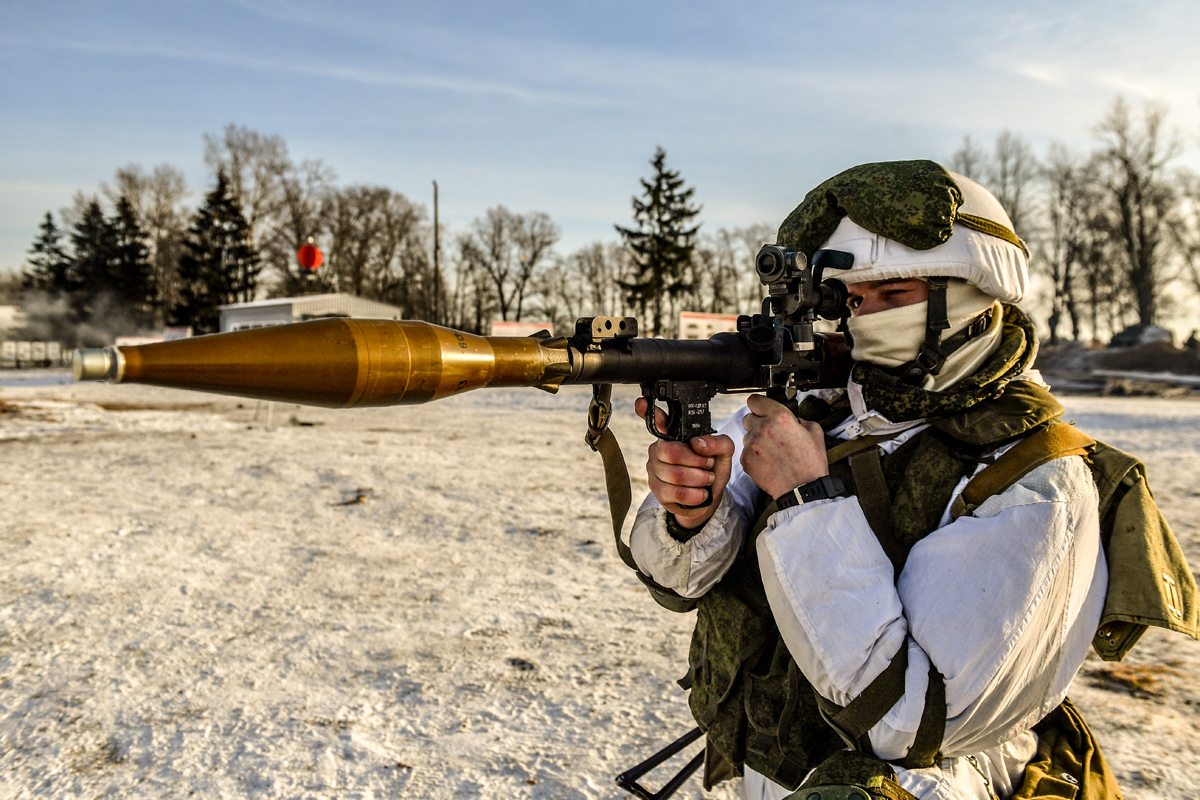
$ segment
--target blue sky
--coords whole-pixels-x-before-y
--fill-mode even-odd
[[[425,2],[234,1],[80,2],[0,2],[0,269],[19,268],[43,213],[66,206],[77,189],[92,193],[122,165],[171,163],[184,171],[195,202],[212,180],[202,161],[203,137],[233,123],[285,138],[294,159],[319,158],[335,169],[340,183],[384,184],[428,206],[433,178],[440,184],[442,220],[462,226],[495,204],[547,212],[563,228],[562,252],[614,236],[612,224],[629,222],[630,200],[657,144],[695,189],[706,227],[780,221],[815,183],[857,162],[898,158],[947,159],[967,134],[986,145],[1005,127],[1021,133],[1041,152],[1052,138],[1085,148],[1093,126],[1119,92],[1133,102],[1165,101],[1195,163],[1200,122],[1200,5],[1188,0],[1138,3],[1109,0],[993,3],[871,2]]]

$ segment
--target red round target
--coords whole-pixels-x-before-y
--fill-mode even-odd
[[[315,270],[320,267],[323,261],[323,254],[317,247],[312,244],[304,244],[298,251],[297,256],[300,266],[307,270]]]

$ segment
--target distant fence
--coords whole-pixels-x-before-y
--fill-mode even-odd
[[[58,342],[32,341],[0,341],[0,367],[26,368],[31,367],[52,367],[65,365],[70,357],[70,351],[66,349]]]

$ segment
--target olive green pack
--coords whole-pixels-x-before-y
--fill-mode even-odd
[[[1059,422],[1044,426],[975,476],[956,500],[951,512],[956,518],[972,512],[988,497],[1003,491],[1041,463],[1067,455],[1080,455],[1086,460],[1098,489],[1102,539],[1109,571],[1105,607],[1092,646],[1104,661],[1121,661],[1151,625],[1200,638],[1200,605],[1196,583],[1178,542],[1156,504],[1147,481],[1145,465],[1135,457],[1087,436],[1070,425]]]

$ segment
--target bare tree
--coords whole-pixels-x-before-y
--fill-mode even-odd
[[[254,247],[261,251],[273,233],[273,222],[282,204],[281,176],[287,172],[289,162],[286,144],[279,135],[266,136],[242,126],[229,124],[220,136],[205,134],[205,163],[215,172],[223,170],[229,179],[231,195],[238,201],[250,226]]]
[[[581,276],[569,261],[556,261],[552,265],[538,273],[531,280],[538,314],[544,319],[554,323],[554,331],[566,335],[573,331],[574,321],[583,314],[583,309],[587,299],[587,286],[580,280]],[[607,312],[596,312],[603,315]]]
[[[482,268],[477,265],[477,259],[467,253],[471,248],[467,235],[461,235],[456,238],[457,250],[455,254],[456,268],[455,288],[453,298],[453,327],[479,334],[486,334],[485,324],[489,323],[495,313],[496,305],[493,286]]]
[[[622,294],[617,284],[618,272],[611,256],[613,252],[612,245],[607,246],[599,242],[595,242],[576,251],[569,256],[566,263],[566,272],[578,281],[582,293],[581,310],[586,307],[592,314],[618,316],[623,314]]]
[[[585,283],[589,288],[592,313],[613,316],[628,316],[633,312],[622,284],[632,281],[636,272],[636,266],[630,250],[621,242],[610,242],[605,244],[595,243],[586,249],[586,257],[577,261]]]
[[[1080,251],[1080,265],[1086,286],[1086,296],[1089,325],[1094,342],[1102,340],[1101,331],[1105,331],[1109,337],[1125,328],[1135,311],[1125,278],[1125,273],[1115,247],[1109,220],[1103,211],[1093,209],[1083,230]]]
[[[382,220],[381,231],[381,248],[375,280],[377,298],[399,307],[406,318],[433,320],[441,301],[436,296],[441,290],[440,283],[435,278],[430,253],[432,230],[425,222],[426,212],[422,206],[415,205],[398,193],[393,193]]]
[[[1166,106],[1148,103],[1137,121],[1124,99],[1118,97],[1095,130],[1100,143],[1101,182],[1108,204],[1110,234],[1121,258],[1125,274],[1134,294],[1138,320],[1143,326],[1156,322],[1160,289],[1164,281],[1165,238],[1179,200],[1169,172],[1170,163],[1182,152],[1178,137],[1165,129]]]
[[[99,201],[99,195],[86,193],[82,190],[76,190],[72,197],[70,205],[60,208],[59,212],[60,226],[62,230],[69,230],[75,227],[86,215],[91,204]]]
[[[425,209],[413,204],[402,195],[385,187],[353,186],[327,192],[324,213],[329,266],[324,277],[339,290],[399,305],[406,316],[428,317],[432,307],[432,272],[428,257],[427,232],[423,225]]]
[[[765,289],[759,280],[754,266],[757,255],[763,244],[776,242],[776,229],[767,223],[759,223],[753,225],[732,229],[731,233],[734,244],[734,269],[737,276],[738,291],[736,309],[737,313],[756,313],[760,311]]]
[[[297,263],[296,252],[312,239],[319,239],[326,233],[328,225],[324,214],[335,177],[333,170],[319,161],[307,160],[297,166],[288,161],[277,164],[280,201],[271,230],[264,233],[263,262],[278,278],[272,293],[279,296],[295,295],[312,289],[329,290],[331,274],[328,268],[315,275],[309,274]]]
[[[1000,133],[995,140],[993,152],[989,153],[974,143],[969,135],[964,137],[963,144],[951,157],[949,169],[979,183],[989,189],[1008,214],[1016,232],[1025,239],[1031,233],[1028,229],[1034,215],[1029,202],[1033,182],[1037,179],[1039,166],[1030,146],[1019,134],[1006,130]]]
[[[380,232],[379,208],[387,202],[390,191],[382,187],[353,186],[331,192],[326,199],[324,214],[328,229],[328,244],[326,251],[329,266],[325,276],[336,290],[362,295],[367,287],[374,247]]]
[[[680,296],[684,309],[710,313],[720,313],[724,308],[726,300],[727,280],[729,271],[727,260],[722,258],[723,253],[714,245],[720,241],[717,237],[701,236],[694,249],[685,281],[687,288]]]
[[[1058,329],[1065,313],[1070,323],[1072,339],[1078,340],[1081,332],[1079,299],[1084,287],[1077,285],[1083,252],[1089,232],[1089,216],[1095,200],[1094,169],[1060,143],[1051,143],[1043,173],[1046,190],[1046,234],[1035,245],[1040,257],[1033,262],[1048,275],[1052,284],[1052,308],[1048,321],[1050,346],[1058,343]]]
[[[1029,144],[1018,134],[1005,130],[998,135],[995,145],[995,152],[990,172],[985,172],[986,181],[995,196],[1008,215],[1016,233],[1024,238],[1028,236],[1030,219],[1029,197],[1031,184],[1037,177],[1038,163]]]
[[[502,320],[508,320],[511,313],[514,320],[520,320],[530,279],[548,255],[559,236],[559,230],[545,213],[535,212],[525,215],[515,214],[501,205],[487,210],[484,219],[476,219],[460,241],[461,256],[479,276],[486,276],[491,282],[494,297]]]
[[[167,164],[156,165],[149,174],[138,164],[130,164],[117,170],[113,185],[102,185],[101,192],[115,206],[122,196],[128,201],[141,228],[147,235],[148,257],[152,266],[157,293],[156,306],[156,322],[163,323],[165,311],[177,304],[179,291],[177,270],[191,213],[182,204],[189,194],[183,174],[176,168]]]
[[[695,279],[700,288],[694,300],[694,309],[715,313],[738,314],[759,312],[765,291],[758,279],[754,267],[755,258],[762,245],[775,241],[775,230],[764,222],[751,226],[736,228],[720,228],[713,234],[702,237]]]
[[[1179,179],[1181,198],[1179,212],[1173,221],[1171,232],[1174,244],[1182,259],[1187,277],[1197,291],[1200,291],[1200,176],[1190,172],[1183,172]]]
[[[514,232],[514,237],[521,268],[520,272],[525,278],[517,282],[515,318],[520,321],[527,282],[552,254],[552,248],[561,235],[561,231],[544,212],[531,212],[519,217]]]
[[[965,135],[961,147],[952,156],[950,160],[950,170],[981,183],[990,174],[991,170],[990,158],[987,152],[973,143],[969,135]]]

